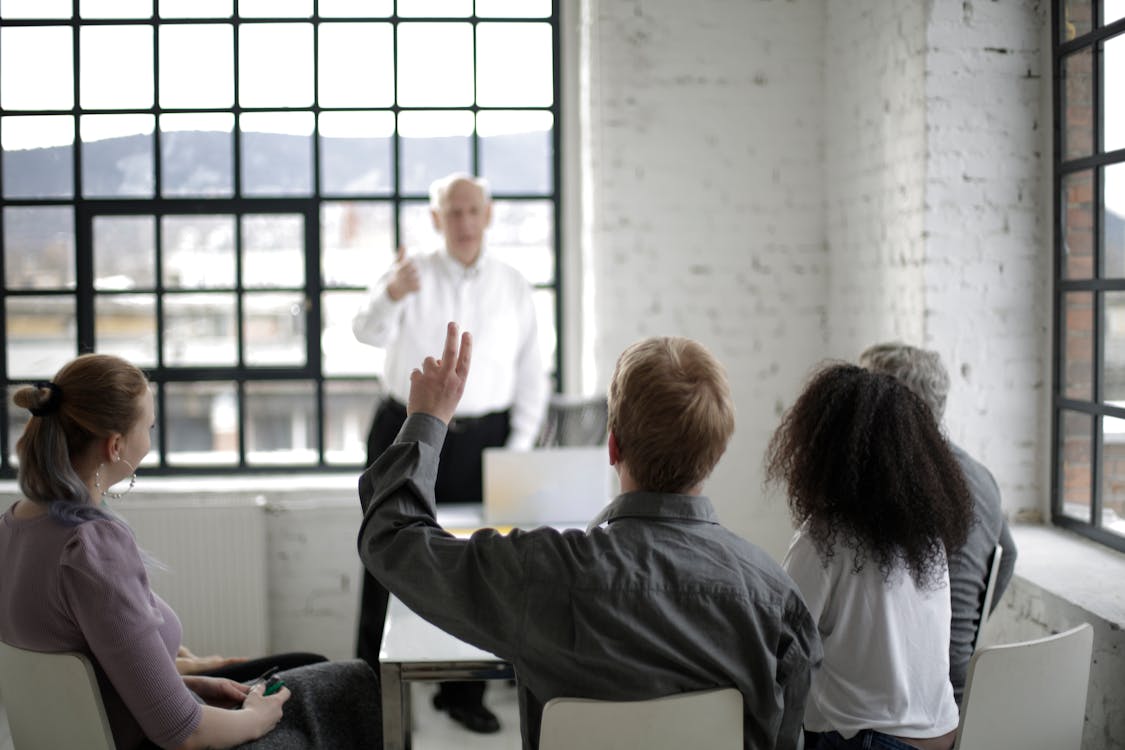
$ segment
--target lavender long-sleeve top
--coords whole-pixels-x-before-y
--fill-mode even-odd
[[[177,672],[174,659],[182,638],[182,627],[173,610],[150,589],[148,578],[133,534],[123,522],[106,519],[65,526],[48,516],[17,520],[10,509],[0,519],[0,640],[21,648],[46,652],[77,651],[92,656],[117,748],[136,748],[146,736],[162,748],[179,747],[201,722],[202,709]]]

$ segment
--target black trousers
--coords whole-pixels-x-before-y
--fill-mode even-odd
[[[481,503],[483,496],[481,454],[484,448],[505,445],[510,432],[510,412],[505,411],[488,414],[478,418],[452,420],[440,454],[435,493],[436,503]],[[366,569],[363,575],[356,654],[379,673],[379,652],[388,602],[388,592]],[[407,416],[405,406],[394,399],[385,398],[376,411],[367,442],[367,462],[369,466],[393,443]],[[443,702],[456,705],[472,705],[480,702],[485,688],[484,681],[440,683]]]

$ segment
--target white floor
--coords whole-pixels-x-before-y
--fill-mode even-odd
[[[484,750],[503,748],[507,750],[518,750],[521,746],[518,712],[518,701],[515,687],[503,681],[489,682],[485,697],[485,704],[500,718],[502,732],[492,735],[482,735],[471,733],[449,718],[447,714],[432,709],[431,697],[435,689],[433,685],[414,683],[412,693],[412,706],[414,715],[413,748],[417,750],[443,750],[447,749]],[[0,709],[0,750],[14,750],[9,733],[6,714]]]

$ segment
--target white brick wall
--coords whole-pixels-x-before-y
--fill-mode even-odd
[[[823,224],[823,3],[812,0],[785,2],[642,0],[588,0],[590,50],[587,189],[592,268],[596,378],[604,388],[620,350],[630,343],[648,335],[686,335],[709,345],[728,368],[739,412],[736,438],[708,488],[725,522],[781,555],[790,533],[784,506],[762,500],[760,463],[770,432],[808,365],[823,355],[826,340],[827,264]]]

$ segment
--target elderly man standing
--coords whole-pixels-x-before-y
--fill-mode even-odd
[[[483,236],[491,220],[492,200],[485,180],[457,172],[434,182],[430,190],[430,207],[434,226],[444,240],[444,248],[412,258],[400,246],[393,266],[373,285],[366,301],[353,320],[353,334],[363,343],[386,349],[384,383],[388,396],[378,407],[368,439],[368,464],[392,444],[406,418],[411,369],[424,359],[434,342],[442,340],[448,320],[460,320],[475,332],[477,366],[474,380],[465,390],[442,449],[435,490],[437,503],[480,503],[482,499],[481,450],[499,445],[522,450],[532,448],[545,412],[549,388],[537,337],[537,323],[530,285],[521,272],[486,253]],[[487,733],[498,731],[500,722],[483,704],[484,682],[442,683],[433,704],[472,731]],[[376,669],[387,603],[387,592],[369,573],[364,576],[356,654]]]
[[[957,446],[950,443],[951,451],[961,467],[974,502],[975,519],[964,546],[949,556],[949,571],[952,611],[950,653],[950,677],[957,703],[961,701],[976,632],[984,615],[981,610],[993,553],[998,544],[1003,549],[992,607],[996,606],[1011,579],[1017,555],[1017,549],[1002,511],[998,485],[990,471]],[[937,353],[898,343],[885,343],[869,347],[860,355],[860,365],[869,370],[893,376],[905,384],[928,405],[938,423],[942,422],[949,386],[949,377]]]

